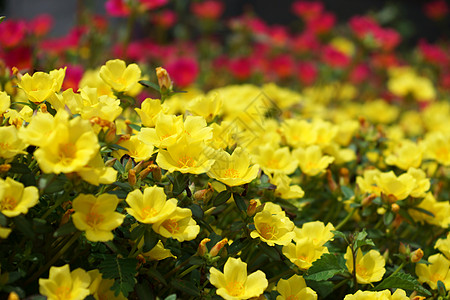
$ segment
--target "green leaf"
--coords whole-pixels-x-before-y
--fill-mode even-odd
[[[245,202],[243,197],[237,193],[233,193],[233,197],[237,207],[242,211],[246,212],[247,210],[247,206]]]
[[[308,271],[308,275],[304,278],[309,280],[320,281],[327,280],[338,274],[343,274],[347,271],[342,257],[327,253],[322,255],[319,260],[315,261],[312,265]]]
[[[395,217],[395,213],[391,211],[387,211],[384,215],[383,217],[383,221],[386,227],[387,226],[388,226],[393,222]]]
[[[157,269],[153,268],[149,268],[147,272],[147,274],[151,276],[153,278],[165,285],[167,285],[167,283],[164,277]]]
[[[333,232],[334,237],[338,238],[342,238],[346,241],[347,241],[347,237],[343,232],[335,230],[331,231],[332,234]]]
[[[9,172],[17,174],[24,174],[31,173],[31,170],[25,164],[17,163],[10,163],[11,167],[9,171]]]
[[[128,124],[128,126],[137,131],[140,131],[141,130],[141,126],[140,126],[136,124]]]
[[[136,258],[121,258],[114,256],[106,256],[104,260],[100,263],[99,268],[104,278],[110,279],[114,279],[114,283],[110,290],[115,290],[115,295],[118,296],[120,292],[126,297],[128,297],[129,293],[133,291],[136,282],[135,278],[137,262]]]
[[[130,239],[134,241],[135,241],[145,233],[145,226],[141,225],[138,225],[131,231],[130,235]]]
[[[372,240],[368,238],[367,237],[367,233],[364,228],[362,231],[357,233],[354,238],[353,249],[355,251],[359,248],[369,245],[370,246],[375,246]]]
[[[144,241],[143,252],[147,252],[154,248],[158,242],[159,240],[159,236],[151,230],[146,230],[144,236]]]
[[[230,199],[231,195],[231,192],[227,190],[225,190],[221,192],[214,198],[213,203],[216,207],[222,204],[223,204]]]
[[[174,177],[172,193],[175,195],[173,196],[177,196],[180,194],[185,190],[189,183],[189,176],[188,174],[184,174],[180,173],[175,176]]]
[[[6,216],[1,213],[0,214],[0,226],[6,227],[7,223],[7,220]]]
[[[23,215],[19,215],[13,219],[16,226],[19,231],[23,233],[25,237],[29,238],[34,240],[36,236],[33,230],[32,225]]]
[[[123,174],[125,173],[125,169],[123,165],[121,164],[119,160],[116,160],[113,166],[115,170],[116,169],[118,172],[119,170],[119,173]]]
[[[177,300],[177,295],[176,294],[172,294],[168,296],[163,300]]]
[[[325,298],[326,297],[332,293],[333,291],[334,284],[332,282],[328,281],[320,281],[306,280],[307,286],[309,287],[318,293],[321,299]]]
[[[279,252],[275,249],[275,246],[270,246],[263,242],[261,242],[258,246],[258,248],[264,252],[268,257],[276,261],[280,261],[281,259]]]
[[[343,201],[344,200],[347,200],[353,197],[354,196],[354,192],[353,189],[350,188],[346,186],[341,186],[341,191],[344,197]]]
[[[154,300],[155,298],[153,292],[150,287],[152,285],[146,280],[145,280],[141,283],[137,284],[135,289],[137,296],[138,299],[143,300]]]
[[[403,273],[398,273],[393,275],[392,275],[385,279],[378,285],[372,290],[376,290],[375,291],[393,288],[398,288],[408,290],[414,290],[423,295],[431,296],[431,293],[420,284],[414,277],[409,274]]]
[[[180,279],[175,279],[171,281],[171,283],[172,287],[192,296],[194,296],[198,297],[200,294],[199,290],[195,287],[193,283],[189,281],[179,280]]]
[[[54,232],[53,236],[55,237],[59,237],[67,235],[73,233],[77,231],[77,229],[74,225],[72,219],[60,227]]]
[[[5,16],[1,16],[0,19],[0,23],[2,23],[5,19],[6,17]]]
[[[144,86],[150,88],[154,89],[155,91],[160,92],[160,89],[159,85],[156,84],[150,81],[146,80],[139,80],[141,81],[137,82]]]
[[[190,208],[192,212],[192,214],[195,218],[202,219],[204,214],[204,213],[201,207],[197,204],[193,204],[189,206],[189,210]]]
[[[238,253],[240,251],[251,242],[249,240],[245,238],[240,238],[242,239],[234,240],[233,243],[228,247],[228,251],[229,255],[234,255]]]
[[[434,217],[436,216],[432,213],[422,208],[418,207],[411,207],[411,209],[413,209],[423,213],[432,217]]]

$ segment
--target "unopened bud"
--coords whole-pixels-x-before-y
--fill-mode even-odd
[[[130,139],[130,135],[128,134],[122,134],[124,135],[120,135],[120,136],[116,143],[119,144],[125,141],[128,141]]]
[[[5,164],[1,164],[0,167],[0,173],[8,172],[11,168],[11,165],[7,163],[3,163]]]
[[[212,257],[216,256],[223,247],[228,243],[228,239],[226,238],[223,239],[217,243],[213,247],[209,253]]]
[[[108,126],[108,130],[105,137],[105,141],[108,143],[115,143],[117,139],[116,134],[116,127],[114,122],[109,122]]]
[[[133,131],[133,128],[128,125],[132,124],[132,122],[131,121],[127,119],[126,121],[125,119],[125,124],[127,125],[126,129],[126,133],[130,135],[132,135]]]
[[[208,251],[207,246],[206,248],[206,243],[210,242],[210,239],[208,238],[204,238],[200,243],[198,248],[197,253],[199,256],[204,256]]]
[[[113,158],[111,159],[110,159],[105,162],[105,166],[108,167],[112,167],[115,163],[117,160],[117,158]]]
[[[327,169],[327,177],[328,185],[332,193],[338,189],[338,186],[334,179],[332,175],[331,170]]]
[[[42,113],[48,113],[47,106],[45,103],[41,103],[43,104],[40,104],[40,108]]]
[[[412,252],[410,257],[411,261],[411,262],[415,263],[419,262],[422,258],[424,254],[423,250],[420,248],[418,248],[418,249]]]
[[[16,76],[17,78],[17,79],[21,80],[21,79],[23,75],[22,75],[17,67],[12,67],[12,74]]]
[[[136,257],[136,258],[138,262],[138,268],[142,265],[146,263],[146,260],[144,256],[145,255],[139,254]]]
[[[372,202],[377,196],[376,194],[370,194],[370,195],[366,197],[361,201],[361,205],[363,206],[367,206],[371,204]]]
[[[339,172],[340,177],[339,178],[339,184],[342,185],[349,185],[350,180],[349,177],[349,170],[346,168],[344,167],[340,169]]]
[[[389,249],[386,249],[383,254],[383,257],[386,262],[388,261],[389,257]]]
[[[132,157],[128,158],[128,160],[125,166],[125,170],[128,172],[129,170],[133,168],[133,162],[131,158]]]
[[[208,187],[209,188],[200,190],[194,193],[194,199],[198,201],[202,201],[205,203],[206,203],[212,198],[214,191],[212,187],[211,183],[208,182]]]
[[[392,203],[391,205],[391,209],[394,213],[398,213],[400,209],[400,206],[396,203]]]
[[[60,222],[60,226],[61,226],[65,224],[69,221],[71,214],[75,213],[74,212],[74,209],[70,209],[66,210],[66,211],[62,217]]]
[[[410,254],[410,249],[409,245],[405,245],[404,243],[400,243],[399,250],[400,253],[408,255]]]
[[[173,84],[167,71],[167,70],[161,67],[157,67],[156,69],[156,73],[158,80],[158,85],[159,83],[161,93],[165,93],[168,91],[170,92],[172,89]]]
[[[161,168],[155,164],[153,164],[148,167],[151,167],[151,170],[153,177],[154,180],[159,182],[160,181],[161,181],[162,174],[161,172]]]
[[[20,300],[20,298],[16,292],[11,292],[8,297],[8,300]]]
[[[133,169],[136,173],[137,174],[138,174],[150,163],[148,162],[140,161]]]
[[[249,202],[249,206],[247,208],[247,216],[251,217],[256,214],[257,207],[258,205],[258,201],[254,199],[251,199]]]
[[[136,174],[135,170],[131,169],[129,170],[128,171],[128,183],[132,186],[134,186],[135,185],[137,181]]]

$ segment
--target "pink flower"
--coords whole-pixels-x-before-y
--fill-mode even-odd
[[[325,46],[322,51],[322,58],[324,62],[330,66],[335,67],[341,68],[346,67],[350,63],[350,59],[348,56],[341,52],[331,47],[327,46]]]
[[[379,29],[380,27],[376,21],[370,17],[364,16],[353,16],[349,21],[349,25],[351,29],[358,38],[362,38],[366,36],[366,35],[375,31]]]
[[[168,72],[176,87],[181,88],[187,87],[193,83],[196,79],[198,75],[199,71],[199,67],[197,61],[192,58],[181,58],[165,65],[165,68]]]
[[[66,71],[65,76],[62,87],[64,91],[65,90],[71,88],[74,90],[72,91],[77,91],[79,82],[81,79],[84,71],[82,67],[78,65],[68,65]]]
[[[30,31],[35,35],[39,37],[46,35],[49,31],[53,24],[53,17],[47,14],[43,14],[36,17],[30,21],[28,26],[29,26]]]
[[[370,73],[370,70],[367,64],[361,63],[353,68],[350,73],[349,76],[349,80],[354,84],[358,84],[365,81],[369,77]]]
[[[293,59],[290,55],[286,54],[282,55],[279,55],[272,59],[271,62],[271,71],[276,73],[278,77],[283,78],[289,77],[290,76],[294,73],[295,69],[295,63]]]
[[[299,35],[293,38],[291,42],[292,44],[293,49],[297,52],[305,53],[306,52],[314,51],[318,51],[320,47],[320,43],[317,38],[315,34],[308,30],[306,30]]]
[[[32,52],[30,47],[26,46],[19,46],[9,49],[3,49],[3,51],[0,51],[0,59],[4,60],[6,65],[10,68],[12,67],[16,67],[20,70],[31,69],[31,54]]]
[[[385,29],[380,28],[378,29],[373,32],[375,39],[381,48],[386,51],[390,51],[394,49],[400,42],[401,41],[401,37],[399,33],[398,32],[394,30],[389,28]]]
[[[24,38],[26,33],[26,25],[24,21],[18,20],[20,21],[10,20],[8,19],[0,23],[0,44],[4,47],[14,47],[18,45]]]
[[[233,76],[234,76],[239,80],[245,80],[249,78],[251,76],[252,72],[252,65],[253,67],[252,60],[248,57],[238,57],[240,58],[235,58],[229,61],[229,69]]]
[[[424,4],[424,11],[426,16],[431,19],[436,20],[440,20],[444,18],[448,13],[449,9],[448,5],[445,0],[436,0],[432,1],[429,1],[425,3]]]
[[[297,77],[303,85],[309,85],[313,84],[316,80],[317,78],[318,72],[317,68],[315,64],[310,62],[300,62],[297,67]]]
[[[307,23],[307,28],[313,32],[318,35],[326,33],[328,33],[333,27],[335,25],[336,19],[335,15],[331,13],[326,12],[313,19],[308,20]]]
[[[447,64],[449,62],[449,58],[447,54],[443,49],[436,45],[428,44],[425,40],[421,39],[418,46],[419,50],[425,61],[435,64],[439,66]]]
[[[169,28],[173,26],[176,22],[177,21],[177,17],[175,12],[171,10],[164,10],[154,16],[154,23],[164,28]]]
[[[292,9],[293,13],[307,21],[313,19],[314,19],[321,15],[323,11],[323,3],[318,1],[308,2],[310,1],[295,1],[292,5]]]
[[[127,4],[127,0],[107,0],[106,4],[105,2],[105,7],[108,14],[112,16],[119,17],[124,17],[129,15],[130,13],[130,8]]]
[[[200,2],[193,2],[191,5],[191,10],[196,16],[201,18],[214,20],[215,19],[219,18],[222,14],[224,10],[224,5],[221,1],[213,0],[206,0],[208,1]]]
[[[167,4],[168,2],[168,0],[139,0],[140,4],[147,10],[153,10],[157,8],[161,7]]]

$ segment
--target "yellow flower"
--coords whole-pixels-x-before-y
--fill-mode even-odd
[[[117,297],[114,291],[110,289],[114,283],[113,279],[104,279],[98,269],[95,269],[87,272],[90,277],[91,281],[89,288],[90,294],[97,300],[104,300],[108,299],[115,300],[127,300],[126,299],[121,292]]]
[[[323,172],[328,166],[330,164],[335,160],[332,156],[322,155],[322,152],[319,146],[313,145],[306,148],[306,149],[302,148],[298,148],[293,151],[293,156],[299,161],[299,165],[303,173],[304,173],[310,176],[314,176],[319,174]]]
[[[152,229],[156,232],[164,237],[177,239],[179,242],[188,241],[192,240],[196,238],[200,230],[200,228],[192,217],[192,211],[187,208],[181,208],[177,207],[174,211],[163,219],[152,225]]]
[[[361,111],[362,115],[366,117],[369,121],[375,123],[388,124],[394,122],[397,118],[399,114],[399,109],[395,106],[389,104],[382,99],[378,99],[373,101],[365,103],[362,107]]]
[[[0,157],[10,160],[19,154],[26,154],[24,150],[27,146],[19,137],[17,128],[13,126],[5,126],[0,128],[0,134],[1,138],[0,143]]]
[[[356,255],[356,262],[355,260],[357,282],[361,284],[368,284],[374,282],[380,281],[385,273],[385,261],[383,257],[379,252],[375,250],[371,250],[367,253],[363,255],[361,249],[358,249]],[[349,246],[344,257],[346,260],[346,265],[349,272],[352,273],[354,265],[352,251]]]
[[[119,159],[124,155],[127,154],[131,157],[137,162],[149,159],[152,155],[154,153],[154,149],[153,145],[144,143],[135,134],[128,139],[122,140],[118,145],[127,149],[128,150],[124,150],[120,149],[114,152],[113,151],[113,156]]]
[[[223,298],[227,300],[247,299],[260,296],[268,286],[268,282],[264,273],[259,270],[248,275],[247,272],[247,264],[239,258],[235,258],[229,257],[224,266],[224,273],[213,267],[210,268],[210,281],[217,289],[216,293]]]
[[[49,278],[47,279],[39,278],[39,293],[46,296],[48,300],[59,300],[63,299],[72,300],[82,300],[90,294],[89,287],[91,281],[90,277],[86,271],[80,268],[77,269],[71,272],[68,264],[61,267],[57,267],[51,266],[49,274]]]
[[[0,116],[4,114],[9,108],[11,103],[10,98],[10,97],[6,92],[0,91]]]
[[[277,285],[277,291],[281,294],[275,300],[296,300],[294,299],[303,300],[316,300],[317,296],[316,292],[311,289],[312,288],[307,287],[304,279],[302,276],[294,275],[286,280],[280,279]]]
[[[218,93],[215,92],[207,96],[200,96],[192,100],[188,105],[187,109],[194,114],[205,118],[207,122],[211,122],[215,117],[221,113],[223,103],[222,99]]]
[[[259,238],[270,246],[274,246],[275,244],[282,245],[286,245],[290,243],[295,235],[293,230],[295,226],[293,222],[287,217],[286,217],[284,212],[279,205],[267,202],[262,211],[257,213],[254,217],[255,230],[250,233],[251,238]]]
[[[106,83],[102,79],[100,76],[100,68],[93,70],[86,70],[83,75],[79,83],[79,88],[81,89],[87,87],[96,88],[98,97],[103,96],[101,95],[106,95],[110,97],[114,97],[114,94],[110,86]]]
[[[49,75],[49,73],[39,72],[35,72],[31,77],[28,73],[22,76],[21,80],[19,81],[18,85],[25,93],[29,100],[35,103],[40,103],[46,100],[53,94],[61,89],[62,82],[64,78],[65,72],[65,68],[63,69],[51,71]]]
[[[96,198],[94,195],[81,194],[73,200],[73,208],[75,212],[72,216],[73,222],[76,228],[86,232],[86,238],[92,242],[100,241],[104,242],[112,240],[115,237],[111,231],[121,225],[125,216],[115,211],[119,200],[116,195],[108,194],[103,194]]]
[[[334,226],[330,222],[325,226],[324,222],[318,221],[314,221],[312,222],[304,223],[301,229],[297,228],[294,229],[295,235],[296,233],[294,240],[299,240],[304,238],[308,238],[312,240],[315,246],[323,246],[327,242],[333,239],[334,235],[331,231],[335,230]]]
[[[18,133],[20,138],[26,143],[40,147],[48,143],[48,139],[42,137],[48,137],[54,130],[58,123],[67,123],[68,115],[67,111],[62,111],[53,116],[49,113],[45,113],[39,112],[34,115],[31,119],[29,123],[26,127],[21,127]]]
[[[24,187],[23,184],[14,180],[8,177],[4,180],[0,178],[0,212],[8,217],[15,217],[21,214],[26,214],[28,211],[28,209],[34,206],[38,203],[39,196],[38,189],[34,186]]]
[[[315,246],[313,239],[308,238],[304,238],[296,241],[295,240],[295,244],[291,243],[283,247],[282,250],[283,254],[293,263],[301,269],[306,270],[311,267],[313,262],[317,260],[325,253],[329,253],[327,248],[323,246]]]
[[[345,296],[344,300],[407,300],[411,299],[407,296],[405,291],[401,289],[396,289],[396,290],[391,296],[391,294],[390,290],[385,290],[377,292],[367,291],[363,291],[359,290],[354,294],[349,295],[351,294]]]
[[[381,189],[376,183],[377,178],[383,173],[380,170],[376,169],[367,169],[369,170],[364,170],[363,175],[364,176],[357,176],[356,181],[357,184],[361,191],[364,193],[372,194],[373,193],[379,196],[381,192]]]
[[[273,184],[276,185],[275,195],[283,199],[292,199],[301,198],[304,196],[304,192],[300,186],[296,185],[290,185],[290,184],[292,180],[290,177],[285,174],[279,173],[281,174],[275,174],[271,180],[269,181]]]
[[[69,173],[77,171],[89,163],[89,162],[98,152],[99,148],[98,139],[89,122],[78,117],[69,121],[67,118],[61,120],[47,138],[47,142],[35,151],[34,154],[43,172],[48,173]]]
[[[287,142],[289,146],[296,147],[303,147],[313,145],[317,139],[317,131],[313,130],[313,125],[305,120],[289,119],[283,123],[281,127]]]
[[[298,162],[291,154],[288,147],[277,148],[269,144],[258,147],[257,153],[253,157],[253,161],[260,165],[261,169],[267,174],[278,173],[283,173],[288,175],[293,173],[297,168]]]
[[[154,186],[152,187],[146,187],[142,193],[139,189],[137,189],[129,193],[126,199],[126,201],[130,207],[125,210],[138,221],[147,224],[152,224],[160,221],[164,219],[176,209],[177,205],[177,201],[175,198],[167,199],[163,188]]]
[[[428,258],[429,265],[423,264],[416,264],[415,272],[418,277],[418,281],[422,283],[427,283],[431,289],[437,289],[437,282],[440,281],[444,284],[446,289],[450,289],[450,262],[444,255],[440,254],[435,254]]]
[[[427,135],[423,143],[425,147],[424,156],[425,158],[432,159],[445,166],[450,166],[450,135],[445,135],[442,133],[439,132]]]
[[[208,176],[217,180],[229,186],[238,186],[250,182],[257,177],[259,170],[259,165],[256,164],[250,167],[250,160],[248,154],[238,146],[231,155],[222,150],[217,152],[214,156],[215,162],[207,174]]]
[[[82,102],[82,106],[78,107],[82,118],[88,120],[94,117],[98,117],[104,120],[113,121],[121,114],[122,110],[120,106],[120,100],[110,97],[106,95],[98,96],[95,88],[86,87],[79,90]]]
[[[106,167],[101,156],[99,152],[88,162],[88,164],[77,170],[77,174],[84,180],[90,183],[97,186],[100,184],[110,184],[116,181],[117,176],[117,172],[114,168],[110,167]]]
[[[0,224],[0,238],[2,239],[6,239],[9,235],[11,233],[12,229],[4,227],[3,228]]]
[[[119,92],[127,92],[134,89],[140,79],[141,75],[141,70],[137,64],[131,64],[127,66],[124,61],[118,59],[106,61],[106,64],[101,67],[99,73],[104,82],[108,84],[110,87]]]
[[[389,155],[386,156],[385,160],[386,164],[390,165],[394,165],[404,170],[408,170],[409,167],[418,168],[422,161],[423,151],[422,147],[413,142],[409,140],[401,140],[395,144]]]
[[[415,185],[413,189],[410,193],[411,196],[417,198],[426,196],[426,193],[430,187],[430,181],[426,176],[425,172],[423,170],[414,168],[409,168],[407,172],[407,174],[411,175],[415,180]]]
[[[30,121],[33,114],[33,110],[28,106],[23,106],[23,107],[18,113],[17,111],[13,109],[9,109],[8,111],[4,113],[4,118],[9,118],[8,123],[17,127],[17,128],[21,127],[24,121],[29,122]]]
[[[388,196],[390,195],[395,197],[396,200],[402,200],[408,197],[415,186],[416,181],[412,175],[405,173],[397,177],[392,170],[390,172],[378,174],[380,175],[374,179],[378,187],[380,187],[382,193]]]
[[[416,206],[433,214],[433,216],[414,209],[409,209],[408,212],[415,221],[423,223],[424,221],[431,224],[444,228],[448,228],[450,224],[450,205],[448,201],[437,201],[431,192],[428,192],[423,200]]]
[[[439,239],[435,244],[435,248],[439,249],[449,260],[450,256],[450,233],[448,233],[446,238],[444,239]]]
[[[173,255],[169,249],[166,249],[161,241],[158,241],[154,248],[147,252],[141,254],[151,260],[162,260],[166,258],[174,258],[176,259],[177,257]],[[143,247],[144,242],[142,238],[139,244],[139,247]]]
[[[183,123],[182,116],[168,115],[161,113],[157,116],[155,124],[155,128],[142,128],[137,137],[145,143],[152,144],[159,148],[166,148],[174,144],[183,131]]]
[[[163,169],[167,170],[172,173],[177,170],[182,173],[201,174],[210,170],[214,162],[215,155],[214,157],[215,150],[207,146],[202,142],[191,142],[184,136],[178,140],[175,144],[167,147],[167,150],[160,149],[155,162]]]
[[[156,122],[157,118],[160,113],[167,113],[167,107],[164,105],[162,105],[160,99],[156,99],[146,98],[141,104],[141,108],[135,108],[135,110],[138,114],[141,120],[143,126],[148,127],[155,127]]]

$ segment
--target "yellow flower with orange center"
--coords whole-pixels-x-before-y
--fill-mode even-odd
[[[327,247],[322,246],[318,246],[314,243],[313,239],[308,238],[304,238],[299,240],[295,240],[295,245],[294,243],[290,243],[282,248],[282,252],[290,261],[296,265],[301,269],[306,270],[311,267],[313,262],[317,260],[325,253],[329,253]]]
[[[419,282],[423,283],[427,283],[431,289],[437,289],[437,284],[439,280],[444,284],[446,289],[450,289],[450,262],[444,255],[440,254],[435,254],[428,258],[429,265],[423,264],[416,264],[415,272],[418,277]]]
[[[248,275],[247,272],[247,264],[239,258],[235,258],[229,257],[224,266],[224,273],[220,272],[217,268],[211,267],[210,272],[210,281],[217,289],[216,294],[227,300],[247,299],[260,296],[268,286],[268,282],[264,273],[259,270]]]
[[[4,215],[8,217],[15,217],[21,214],[26,214],[30,208],[34,206],[38,203],[39,195],[38,189],[34,186],[25,187],[22,183],[16,181],[9,177],[4,180],[0,178],[0,212]]]
[[[113,89],[119,92],[128,92],[134,89],[138,84],[138,82],[141,78],[141,70],[137,64],[131,64],[126,66],[125,62],[119,59],[107,61],[100,69],[99,75],[103,80],[107,84]]]
[[[177,239],[180,242],[192,240],[196,238],[200,230],[200,228],[192,217],[192,211],[187,208],[181,208],[177,207],[174,211],[163,219],[158,222],[152,225],[152,229],[156,232],[164,237]]]
[[[277,291],[281,294],[275,300],[316,300],[317,296],[316,292],[311,289],[312,288],[307,287],[304,279],[302,276],[294,275],[286,280],[280,279],[277,285]]]
[[[17,128],[13,126],[5,126],[0,128],[0,134],[1,138],[0,143],[0,157],[8,160],[13,158],[19,154],[27,154],[24,150],[27,146],[23,140],[19,137]]]
[[[151,187],[146,187],[142,193],[139,189],[137,189],[129,193],[126,199],[126,201],[131,208],[126,208],[126,211],[141,223],[150,224],[156,223],[165,218],[175,210],[177,206],[177,200],[174,198],[168,200],[164,192],[164,189],[156,186]]]
[[[75,212],[72,216],[73,222],[76,228],[82,231],[85,231],[87,239],[94,242],[99,241],[105,242],[111,240],[115,237],[111,231],[121,225],[125,216],[115,211],[119,200],[116,195],[108,194],[103,194],[98,197],[91,195],[81,194],[74,199],[72,204]]]
[[[314,176],[319,174],[323,172],[335,159],[333,157],[326,155],[322,155],[322,152],[319,146],[313,145],[306,148],[298,148],[293,151],[293,156],[298,160],[300,168],[301,168],[302,172],[310,176]]]
[[[349,246],[346,253],[344,257],[346,260],[346,266],[350,273],[352,273],[355,265],[357,282],[361,284],[368,284],[372,282],[376,282],[381,280],[383,276],[386,271],[384,267],[385,265],[385,261],[383,257],[379,252],[375,250],[371,250],[363,255],[361,249],[358,249],[356,255],[355,261],[354,263],[352,252]]]
[[[35,72],[31,77],[28,73],[22,76],[21,80],[18,82],[18,86],[24,91],[29,100],[35,103],[40,103],[48,99],[52,95],[60,90],[64,79],[66,67],[58,70],[54,70],[49,73],[39,72]]]

